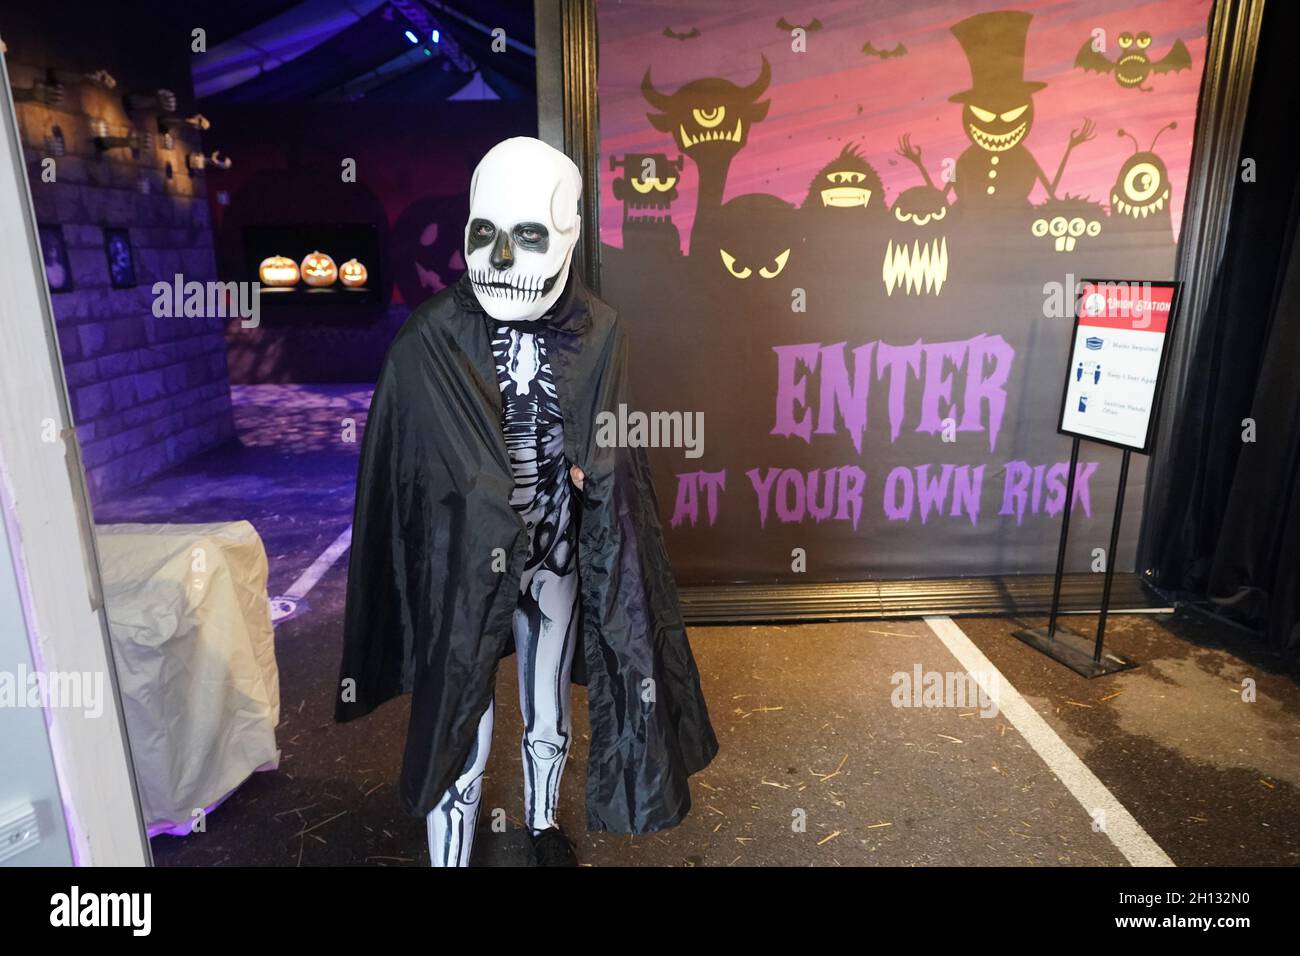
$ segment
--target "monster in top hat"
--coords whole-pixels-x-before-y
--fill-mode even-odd
[[[944,191],[955,189],[959,209],[966,213],[1026,208],[1036,182],[1040,182],[1053,199],[1071,149],[1094,137],[1092,123],[1085,120],[1081,128],[1073,131],[1055,176],[1050,182],[1024,143],[1034,120],[1033,94],[1047,84],[1023,78],[1026,38],[1032,14],[1014,11],[999,11],[971,16],[950,28],[968,57],[972,79],[971,87],[950,97],[950,101],[963,104],[962,127],[972,145],[958,158],[955,182],[945,183]],[[905,136],[899,152],[919,167],[928,184],[933,185],[921,160],[921,152]]]

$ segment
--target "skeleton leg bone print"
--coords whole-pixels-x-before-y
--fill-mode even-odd
[[[518,602],[513,618],[521,712],[525,728],[522,743],[526,826],[535,833],[555,826],[560,782],[571,744],[570,676],[576,641],[578,578],[576,555],[576,525],[571,521],[569,467],[564,455],[562,419],[547,354],[543,322],[498,325],[492,341],[499,387],[503,398],[503,429],[515,483],[510,503],[523,520],[530,539],[529,557],[520,579]],[[431,863],[436,866],[468,866],[491,735],[492,707],[480,722],[478,740],[464,771],[428,819]]]

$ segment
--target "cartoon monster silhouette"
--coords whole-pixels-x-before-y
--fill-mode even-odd
[[[825,320],[830,316],[858,316],[879,293],[878,287],[863,280],[863,264],[875,262],[888,234],[889,218],[882,180],[855,143],[849,143],[812,177],[807,194],[798,211],[805,252],[802,272],[807,284],[808,307]],[[856,334],[860,329],[855,321],[844,334]]]
[[[1121,33],[1116,40],[1120,49],[1119,60],[1112,62],[1102,53],[1095,50],[1091,38],[1080,48],[1074,65],[1078,68],[1099,73],[1113,73],[1117,82],[1122,88],[1136,89],[1150,93],[1154,88],[1143,85],[1152,73],[1160,74],[1192,68],[1192,59],[1189,51],[1182,40],[1176,40],[1169,52],[1159,60],[1152,60],[1146,51],[1152,40],[1151,34],[1144,31],[1135,35],[1127,32]]]
[[[1148,150],[1142,151],[1136,138],[1121,128],[1117,134],[1133,141],[1136,150],[1122,165],[1110,190],[1111,217],[1106,227],[1121,247],[1141,252],[1173,249],[1173,232],[1171,210],[1171,184],[1165,163],[1154,151],[1155,143],[1165,131],[1178,128],[1176,122],[1171,122],[1157,131]]]
[[[893,229],[885,248],[881,274],[887,296],[893,296],[896,291],[906,295],[940,295],[949,275],[948,206],[945,193],[931,186],[917,186],[906,190],[897,197],[892,211]]]
[[[794,207],[774,196],[763,194],[747,194],[734,198],[725,204],[706,230],[709,245],[700,250],[706,267],[712,269],[715,277],[726,275],[737,282],[759,287],[783,274],[798,243],[799,233],[795,226]]]
[[[1068,195],[1061,199],[1050,200],[1034,209],[1036,216],[1028,228],[1032,236],[1042,241],[1045,248],[1051,248],[1054,253],[1072,253],[1086,239],[1095,238],[1102,234],[1105,218],[1105,211],[1102,205],[1080,197]]]
[[[808,294],[818,314],[858,312],[864,303],[864,285],[861,262],[875,262],[887,236],[889,217],[882,182],[877,172],[862,154],[857,144],[850,143],[814,175],[799,210],[800,227],[806,250],[804,273],[810,285]]]
[[[610,170],[623,169],[623,175],[612,181],[613,194],[624,206],[622,224],[623,249],[630,252],[656,252],[675,255],[681,246],[679,233],[671,218],[670,210],[672,202],[678,197],[678,184],[685,159],[680,156],[673,160],[660,153],[629,153],[620,157],[610,156]]]
[[[845,146],[838,155],[815,175],[801,209],[840,216],[839,210],[854,210],[878,219],[884,210],[884,192],[881,180],[876,171],[861,153],[856,143],[850,143]]]
[[[974,15],[950,27],[968,57],[973,86],[948,98],[963,105],[963,129],[972,145],[958,157],[955,182],[946,183],[942,191],[955,190],[959,209],[964,213],[1024,209],[1036,183],[1041,182],[1050,198],[1054,196],[1072,149],[1095,137],[1094,125],[1086,119],[1080,128],[1072,131],[1055,176],[1050,181],[1024,143],[1035,119],[1032,94],[1046,86],[1044,82],[1024,80],[1023,75],[1027,31],[1033,15],[1013,10]],[[902,137],[898,153],[918,166],[928,186],[935,186],[922,162],[920,149],[911,145],[910,135]]]
[[[792,288],[806,286],[803,278],[801,214],[794,206],[777,197],[765,194],[745,194],[727,201],[703,227],[694,230],[689,260],[693,280],[689,286],[702,292],[709,304],[709,311],[720,316],[729,314],[741,320],[759,336],[785,328],[789,321]]]
[[[762,121],[767,115],[771,101],[758,101],[770,82],[770,66],[764,55],[759,75],[751,84],[741,87],[723,78],[713,77],[690,81],[672,94],[665,94],[654,88],[649,67],[642,80],[641,91],[646,101],[659,112],[647,114],[647,119],[656,130],[673,135],[679,149],[696,163],[698,174],[696,228],[721,206],[728,171],[733,158],[747,142],[751,125]]]

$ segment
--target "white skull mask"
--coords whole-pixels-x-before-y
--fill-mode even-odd
[[[559,298],[567,282],[572,253],[578,238],[580,223],[578,205],[583,180],[577,167],[565,154],[533,137],[514,137],[501,142],[488,151],[475,169],[470,186],[470,215],[465,234],[465,261],[476,298],[490,317],[503,322],[534,320],[543,316]]]

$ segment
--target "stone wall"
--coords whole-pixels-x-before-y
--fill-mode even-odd
[[[47,79],[50,66],[77,73],[106,70],[119,81],[114,90],[88,80],[64,83],[59,102],[19,101],[17,109],[37,223],[61,226],[73,288],[51,295],[69,393],[93,501],[103,500],[234,436],[222,319],[215,317],[155,318],[151,286],[181,273],[186,281],[216,280],[211,223],[203,172],[189,172],[187,154],[203,148],[197,130],[183,126],[168,149],[159,129],[159,111],[151,109],[127,111],[123,95],[132,91],[133,66],[106,44],[77,62],[53,62],[59,47],[48,38],[5,33],[10,84],[19,92]],[[133,248],[135,287],[114,289],[110,277],[104,230],[126,228]],[[107,124],[109,136],[150,135],[135,148],[98,149],[94,143],[97,121]],[[190,77],[173,66],[163,85],[175,91],[185,111]],[[51,143],[61,137],[63,155]]]

